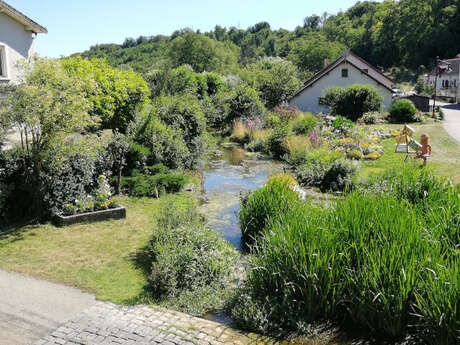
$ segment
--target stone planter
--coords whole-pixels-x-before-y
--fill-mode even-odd
[[[61,227],[84,222],[92,222],[103,221],[111,219],[122,219],[126,218],[126,211],[125,207],[120,206],[120,207],[109,209],[79,214],[67,216],[59,215],[53,215],[53,223],[57,226]]]

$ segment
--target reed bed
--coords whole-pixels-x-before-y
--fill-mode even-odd
[[[453,344],[460,342],[460,278],[459,229],[460,205],[458,188],[424,170],[407,168],[375,178],[366,188],[351,191],[329,208],[322,208],[296,200],[290,202],[290,207],[282,207],[265,227],[253,250],[252,265],[246,285],[240,294],[243,301],[249,296],[255,306],[246,310],[258,310],[253,319],[245,315],[246,322],[266,331],[299,331],[299,325],[328,321],[348,326],[379,338],[396,342],[409,339],[414,343]],[[234,315],[238,321],[240,316],[237,301]],[[265,205],[262,199],[257,201],[261,205]],[[262,328],[259,320],[265,320]],[[259,211],[258,220],[263,216]],[[242,212],[247,212],[244,204]]]

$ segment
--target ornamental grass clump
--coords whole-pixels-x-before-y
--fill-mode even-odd
[[[325,208],[308,203],[294,202],[266,223],[264,233],[252,248],[251,268],[245,286],[239,291],[230,308],[237,322],[243,327],[250,325],[255,330],[278,333],[301,332],[303,325],[319,322],[330,321],[358,331],[364,335],[395,342],[402,341],[409,336],[415,343],[448,345],[458,343],[460,336],[460,306],[459,271],[460,255],[458,239],[460,208],[458,188],[424,170],[408,167],[403,170],[392,172],[375,179],[370,186],[346,194],[333,205]],[[243,204],[241,212],[250,218],[250,210]],[[259,206],[257,216],[264,220],[263,206]],[[251,306],[244,311],[242,303]]]
[[[265,230],[266,226],[276,218],[285,212],[295,203],[299,201],[299,196],[292,188],[292,178],[288,178],[281,176],[275,176],[266,183],[266,185],[246,196],[241,202],[242,207],[239,215],[240,225],[242,233],[242,242],[246,250],[250,250],[252,245],[262,236]]]

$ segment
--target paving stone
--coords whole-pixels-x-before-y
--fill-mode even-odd
[[[35,343],[34,345],[160,345],[191,345],[204,344],[209,345],[232,344],[243,345],[254,344],[256,339],[257,344],[267,344],[275,343],[268,340],[260,342],[260,335],[246,333],[226,327],[220,324],[187,315],[182,313],[165,310],[158,308],[153,309],[146,305],[132,306],[120,306],[107,302],[97,302],[95,305],[57,329],[50,335]]]

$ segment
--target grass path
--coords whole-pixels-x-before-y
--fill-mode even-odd
[[[98,299],[112,301],[116,303],[135,303],[140,301],[146,279],[143,269],[132,258],[134,253],[146,246],[153,230],[159,201],[154,199],[121,198],[121,203],[127,207],[127,220],[109,221],[90,224],[83,224],[60,228],[55,227],[50,224],[20,227],[7,235],[0,236],[0,268],[9,271],[13,271],[58,283],[74,286],[95,294]]]
[[[451,178],[454,183],[460,183],[460,144],[451,137],[444,129],[441,123],[430,123],[428,124],[414,124],[410,125],[417,131],[414,137],[418,142],[421,134],[425,133],[429,134],[432,148],[432,155],[428,163],[439,175],[445,176]],[[363,161],[361,171],[361,176],[366,177],[372,174],[381,172],[392,167],[396,167],[404,162],[405,155],[400,153],[395,153],[395,139],[388,139],[383,142],[385,153],[380,159],[373,161]],[[403,125],[389,125],[392,129],[397,130],[401,129]]]

